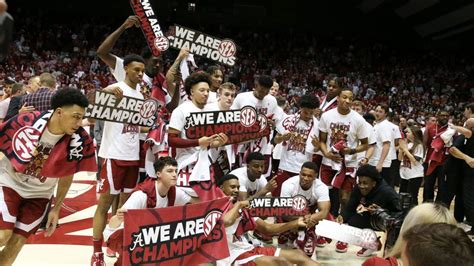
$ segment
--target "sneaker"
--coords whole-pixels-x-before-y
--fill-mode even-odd
[[[346,253],[348,249],[348,243],[343,242],[339,241],[336,244],[336,252],[341,253]]]
[[[106,265],[104,261],[103,253],[101,252],[97,252],[93,254],[91,258],[91,266],[104,266]]]
[[[373,255],[376,251],[376,250],[362,248],[362,249],[357,252],[357,256],[362,257],[368,257]]]
[[[321,248],[326,246],[328,243],[328,242],[325,237],[322,237],[318,236],[316,241],[316,245],[317,247],[321,247]]]
[[[317,241],[315,236],[314,231],[307,231],[302,233],[300,237],[294,241],[294,245],[305,253],[308,257],[312,256],[315,250]]]
[[[105,255],[108,257],[115,258],[116,256],[116,252],[111,249],[108,247],[107,246]]]

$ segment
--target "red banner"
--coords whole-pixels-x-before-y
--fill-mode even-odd
[[[125,214],[124,249],[123,265],[197,265],[222,259],[229,256],[225,231],[222,216],[225,210],[229,205],[229,197],[190,205],[165,208],[136,210],[130,210]]]

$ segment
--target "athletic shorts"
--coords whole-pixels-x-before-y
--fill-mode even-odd
[[[131,193],[136,186],[139,178],[139,161],[127,161],[111,159],[104,159],[100,175],[101,179],[97,189],[99,193],[105,193],[109,191],[111,195],[116,195],[122,193]]]
[[[333,179],[337,172],[337,171],[326,165],[322,164],[321,163],[320,172],[320,177],[321,181],[329,187],[331,188]],[[346,192],[351,192],[355,185],[355,178],[349,177],[351,176],[346,175],[340,189]]]
[[[47,212],[47,206],[50,200],[46,198],[23,198],[14,190],[8,187],[0,186],[0,230],[13,230],[13,233],[21,235],[27,238],[36,232]]]
[[[294,173],[279,169],[277,175],[276,180],[277,184],[277,188],[274,189],[271,193],[273,197],[280,197],[281,193],[282,185],[286,180],[294,176],[299,175],[299,173]]]
[[[254,261],[256,258],[264,256],[273,256],[278,257],[280,253],[280,248],[270,247],[256,247],[251,250],[241,254],[235,259],[233,265],[237,266],[256,266],[256,264]]]

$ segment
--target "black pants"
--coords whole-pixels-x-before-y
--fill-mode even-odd
[[[463,164],[456,164],[453,162],[445,168],[446,178],[446,188],[447,192],[442,202],[449,208],[451,205],[453,199],[455,199],[454,210],[454,216],[458,222],[464,222],[464,210],[463,187],[463,177],[464,179],[463,170]]]
[[[445,199],[447,191],[446,190],[446,183],[444,170],[442,166],[437,166],[433,172],[429,175],[425,174],[424,181],[423,202],[432,202],[434,199],[434,188],[437,180],[438,182],[438,190],[436,198],[437,203],[438,202],[443,202],[443,199]]]
[[[464,208],[465,214],[468,222],[473,223],[474,221],[474,177],[472,174],[472,170],[470,171],[465,171],[464,177],[463,180],[463,190]]]
[[[347,222],[350,226],[352,226],[363,229],[365,228],[369,228],[373,229],[370,222],[371,218],[371,215],[367,212],[362,213],[362,215],[358,214],[351,216]]]
[[[380,174],[383,179],[387,182],[387,184],[393,188],[394,186],[394,182],[392,173],[392,169],[389,167],[383,167],[381,172]]]
[[[401,179],[400,172],[400,166],[401,162],[397,159],[393,160],[392,160],[390,168],[391,168],[392,178],[393,182],[395,186],[400,186]]]
[[[340,201],[339,198],[339,189],[335,188],[331,188],[330,190],[329,188],[329,194],[331,207],[330,208],[330,213],[335,217],[337,217],[339,214]]]
[[[416,177],[418,178],[405,179],[401,179],[400,182],[400,193],[410,193],[412,197],[412,205],[418,205],[418,197],[419,191],[423,178],[424,177]]]

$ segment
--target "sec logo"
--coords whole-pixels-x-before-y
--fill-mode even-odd
[[[307,207],[307,199],[303,196],[299,195],[295,195],[297,196],[293,197],[293,204],[292,208],[296,211],[300,212],[304,211]]]
[[[218,211],[211,211],[211,212],[207,214],[204,220],[204,235],[207,237],[212,231],[217,223],[217,221],[221,218],[222,214],[222,212]]]
[[[18,130],[13,137],[12,143],[14,152],[17,157],[21,160],[25,162],[29,162],[38,144],[41,133],[40,131],[33,127],[29,127],[24,127]]]
[[[140,110],[140,114],[143,118],[147,119],[151,117],[157,112],[158,108],[158,103],[153,99],[149,99],[145,101]]]
[[[224,57],[231,57],[235,55],[236,51],[236,46],[234,42],[228,39],[225,39],[224,41],[223,39],[219,46],[218,50],[220,54]]]
[[[249,127],[253,126],[256,122],[257,120],[257,114],[255,109],[249,106],[248,106],[241,108],[240,119],[240,123],[245,127]]]
[[[169,47],[169,41],[167,37],[161,36],[159,36],[155,38],[154,44],[156,48],[160,51],[166,51]]]

